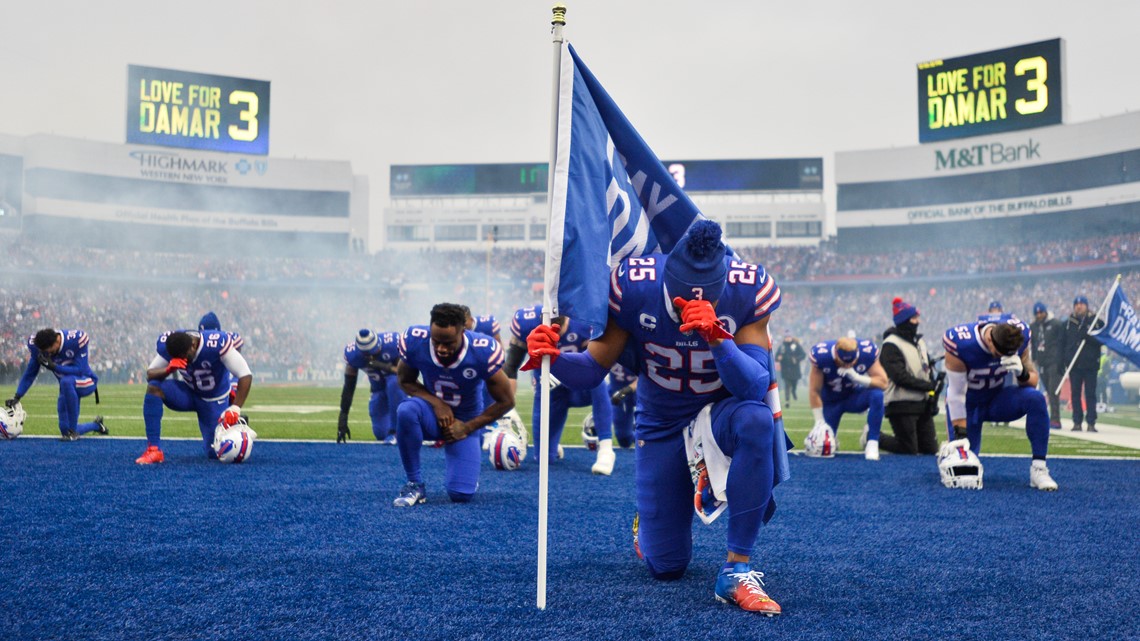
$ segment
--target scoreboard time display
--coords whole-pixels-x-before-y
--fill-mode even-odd
[[[127,100],[127,142],[131,143],[261,155],[267,155],[269,150],[270,82],[157,68],[129,65]]]
[[[1063,40],[1055,39],[955,58],[919,63],[918,68],[919,138],[922,143],[989,134],[1058,124],[1062,123],[1063,91]]]

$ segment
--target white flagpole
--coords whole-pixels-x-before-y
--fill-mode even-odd
[[[1095,328],[1096,322],[1105,311],[1119,285],[1122,276],[1118,273],[1113,284],[1101,305],[1098,309],[1090,325],[1088,332],[1091,332]],[[1059,396],[1065,381],[1068,377],[1086,342],[1089,334],[1086,333],[1073,357],[1065,371],[1054,393],[1055,396]],[[1070,403],[1077,403],[1082,402],[1081,399],[1070,399]]]
[[[537,580],[537,608],[544,611],[546,604],[549,456],[549,410],[550,356],[542,358],[540,386],[541,394],[540,405],[539,446],[536,450],[539,461]],[[552,209],[548,219],[547,239],[551,237],[550,225],[553,217],[553,195],[555,168],[557,158],[558,124],[561,59],[566,10],[565,4],[557,3],[552,8],[552,28],[554,53],[553,70],[553,89],[551,127],[550,161],[548,167],[548,203]],[[544,287],[543,324],[549,325],[552,318],[552,302],[549,289]]]

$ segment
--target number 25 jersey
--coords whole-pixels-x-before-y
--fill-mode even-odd
[[[662,279],[666,257],[663,253],[624,259],[611,274],[610,315],[620,327],[629,332],[641,366],[637,395],[637,437],[648,440],[662,438],[684,428],[705,405],[729,397],[717,371],[711,350],[706,341],[693,332],[686,334],[680,332],[680,317],[667,297]],[[716,305],[717,316],[728,331],[734,334],[742,327],[764,319],[780,306],[781,290],[761,266],[734,260],[726,255],[725,260],[728,269],[726,286]]]

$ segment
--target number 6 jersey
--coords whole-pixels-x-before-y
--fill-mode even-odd
[[[400,339],[400,358],[421,373],[424,387],[452,408],[454,414],[460,421],[466,421],[479,415],[484,411],[482,389],[483,383],[502,368],[504,356],[501,346],[491,337],[468,330],[464,331],[463,345],[455,361],[449,365],[443,365],[438,361],[430,339],[430,330],[428,326],[412,326],[407,329]]]
[[[685,427],[706,404],[721,400],[731,395],[723,386],[708,343],[695,333],[684,334],[679,331],[680,317],[669,300],[662,281],[666,255],[651,254],[640,257],[627,258],[612,272],[609,303],[610,315],[618,325],[631,334],[631,339],[641,365],[637,401],[637,437],[648,440],[661,438]],[[715,307],[718,317],[727,330],[733,334],[746,325],[762,320],[780,306],[781,290],[761,266],[734,260],[726,255],[728,269],[726,286]]]

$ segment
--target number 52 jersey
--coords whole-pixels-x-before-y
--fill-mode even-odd
[[[624,259],[612,273],[609,304],[610,315],[618,325],[631,334],[631,339],[641,367],[637,399],[638,438],[649,440],[662,438],[685,427],[705,405],[729,397],[717,371],[711,350],[706,341],[694,333],[680,333],[680,317],[667,297],[662,279],[666,256],[662,254],[649,254],[644,256]],[[717,317],[733,335],[742,327],[764,319],[780,306],[781,290],[761,266],[734,260],[726,255],[725,260],[728,269],[726,286],[716,305]]]
[[[1029,327],[1015,316],[1007,314],[987,317],[975,323],[959,325],[948,329],[943,336],[943,345],[946,351],[960,359],[967,367],[967,383],[966,406],[971,409],[992,399],[1007,383],[1008,376],[1005,368],[1001,366],[1000,357],[992,354],[982,344],[981,334],[984,326],[1001,323],[1015,325],[1021,332],[1024,340],[1017,353],[1020,358],[1030,344],[1031,333]]]

